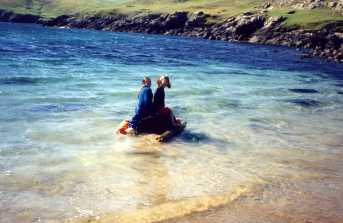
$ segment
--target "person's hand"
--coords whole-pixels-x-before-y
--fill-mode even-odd
[[[129,135],[135,135],[135,130],[133,128],[129,128],[125,130],[125,136],[126,134]]]

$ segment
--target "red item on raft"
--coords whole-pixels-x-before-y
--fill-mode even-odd
[[[163,116],[170,116],[171,110],[167,107],[161,107],[157,109],[157,113]]]
[[[120,134],[127,135],[126,129],[127,130],[129,128],[128,124],[129,124],[128,120],[123,120],[120,124],[116,131],[117,134]]]

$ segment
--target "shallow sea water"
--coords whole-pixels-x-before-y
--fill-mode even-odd
[[[296,198],[292,204],[299,210],[305,210],[298,216],[323,216],[333,222],[343,218],[343,192],[339,187],[343,184],[342,167],[343,147],[343,65],[319,59],[301,60],[296,50],[282,47],[263,46],[152,35],[116,33],[86,30],[68,30],[39,27],[41,26],[0,23],[0,222],[42,222],[83,221],[89,219],[102,219],[117,222],[150,222],[177,217],[228,203],[261,190],[267,191],[266,195],[258,198],[262,205],[271,205],[277,210],[285,207],[284,200],[271,200],[278,196],[286,200]],[[128,138],[115,136],[113,132],[122,119],[129,118],[133,112],[140,81],[146,74],[154,79],[161,74],[168,74],[171,78],[173,88],[166,90],[166,103],[178,116],[187,121],[187,127],[181,136],[167,144],[156,144],[149,136]],[[315,198],[322,203],[311,204],[314,210],[324,210],[308,213],[303,205]],[[292,191],[287,189],[292,183]]]

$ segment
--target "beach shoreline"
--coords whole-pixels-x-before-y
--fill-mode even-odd
[[[325,175],[313,172],[305,172],[297,176],[283,176],[280,183],[276,183],[271,180],[263,180],[259,179],[239,185],[232,190],[225,193],[211,196],[199,197],[165,203],[154,207],[120,213],[111,213],[101,216],[94,216],[68,221],[70,223],[82,223],[86,222],[101,223],[110,223],[114,222],[129,223],[139,222],[144,223],[232,223],[240,222],[249,223],[315,223],[319,222],[334,223],[339,223],[343,221],[342,208],[340,198],[343,197],[343,190],[340,185],[343,180],[343,174],[339,170],[342,166],[339,162],[342,157],[342,153],[334,159],[327,159],[317,160],[310,164],[305,162],[300,165],[313,165],[319,169],[325,169],[333,171],[329,174]],[[331,189],[326,191],[321,191],[321,196],[317,195],[317,189],[324,185]],[[287,178],[287,183],[283,182]],[[320,208],[317,207],[320,202]]]
[[[85,222],[104,223],[118,222],[125,223],[132,223],[136,222],[149,223],[207,223],[234,223],[238,222],[251,223],[261,222],[262,223],[313,223],[317,222],[338,223],[343,222],[343,216],[331,211],[330,208],[337,209],[335,198],[338,199],[343,196],[343,190],[339,189],[339,182],[336,182],[337,190],[327,193],[329,200],[313,196],[311,191],[297,191],[295,187],[283,188],[279,188],[280,185],[259,185],[251,191],[247,191],[230,197],[221,197],[219,203],[214,202],[212,206],[204,206],[202,202],[194,203],[194,209],[189,209],[186,204],[188,201],[176,203],[168,207],[169,210],[164,210],[164,215],[157,215],[162,210],[157,207],[132,213],[119,214],[110,214],[103,216],[90,217],[67,221],[70,223],[81,223]],[[292,193],[292,197],[284,197],[280,196],[280,190],[286,190],[282,192]],[[322,201],[323,209],[315,209],[315,204]],[[306,200],[298,199],[297,201],[297,196],[302,196],[302,192],[306,194]],[[274,201],[280,202],[283,205],[272,205]],[[264,200],[267,195],[271,200],[269,203]],[[305,183],[315,184],[317,182],[310,180]],[[299,207],[303,201],[303,207]],[[217,200],[214,196],[212,201]],[[198,198],[192,199],[197,200]]]
[[[339,199],[343,196],[343,190],[340,185],[343,179],[343,173],[337,170],[327,176],[307,173],[307,176],[291,178],[287,178],[288,183],[280,185],[271,183],[267,183],[256,185],[253,190],[249,191],[228,204],[212,208],[200,213],[195,213],[188,216],[162,221],[160,223],[233,223],[239,222],[250,223],[262,222],[260,223],[315,223],[319,222],[334,223],[338,223],[343,222],[343,214]],[[338,166],[343,167],[340,163],[341,153],[336,159],[328,160],[316,160],[314,165],[321,169],[333,170]],[[323,196],[318,196],[315,188],[322,186],[327,185],[328,189]],[[321,204],[321,208],[315,207],[319,203]]]

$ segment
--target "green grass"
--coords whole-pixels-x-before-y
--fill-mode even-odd
[[[180,2],[169,0],[158,0],[154,1],[138,1],[129,3],[120,4],[119,9],[123,11],[138,11],[142,10],[149,11],[165,13],[176,11],[188,11],[193,12],[198,11],[202,11],[209,14],[223,16],[228,16],[240,14],[242,12],[250,9],[261,4],[262,0],[230,0],[232,1],[224,0],[214,0],[210,1],[206,0],[191,0]]]
[[[201,11],[216,16],[214,20],[212,17],[210,22],[220,21],[230,16],[238,15],[246,11],[252,11],[263,4],[266,0],[182,0],[130,0],[0,0],[0,8],[11,10],[20,13],[26,13],[38,15],[48,18],[55,17],[64,14],[70,14],[79,13],[88,15],[97,13],[105,15],[115,12],[127,14],[150,13],[156,12],[161,13],[168,13],[176,11],[187,11],[192,12]],[[270,16],[287,16],[285,23],[288,26],[298,26],[308,28],[318,27],[330,21],[343,20],[343,16],[333,12],[332,10],[326,9],[302,10],[297,10],[295,14],[286,14],[292,9],[286,8],[274,8],[269,13]]]
[[[94,13],[104,11],[109,12],[115,9],[124,13],[154,12],[167,13],[175,11],[203,11],[212,15],[225,16],[237,15],[243,12],[261,4],[263,0],[214,0],[210,1],[206,0],[188,0],[184,1],[170,0],[140,0],[136,1],[128,0],[57,0],[53,1],[49,0],[35,0],[31,1],[25,0],[0,0],[0,8],[3,8],[15,11],[21,13],[28,13],[45,16],[46,17],[54,17],[60,15],[80,12],[81,13]],[[27,7],[27,2],[33,2],[32,7]]]
[[[55,17],[64,14],[71,14],[78,13],[89,14],[93,14],[102,10],[106,10],[113,9],[123,2],[125,2],[128,0],[0,0],[0,8],[9,10],[13,11],[17,13],[26,13],[38,15],[49,18],[50,17]]]
[[[9,0],[0,0],[0,8],[10,10],[19,13],[27,13],[37,15],[40,13],[38,8],[37,8],[36,4],[32,5],[27,4],[28,1],[24,0],[11,1]]]
[[[287,17],[287,20],[285,21],[285,25],[290,26],[298,26],[304,28],[310,28],[314,29],[319,28],[325,24],[332,21],[343,20],[343,16],[329,9],[324,9],[326,8],[321,9],[305,10],[295,10],[295,14],[288,14],[289,11],[293,11],[291,9],[277,8],[272,10],[269,13],[270,16],[283,16]]]

